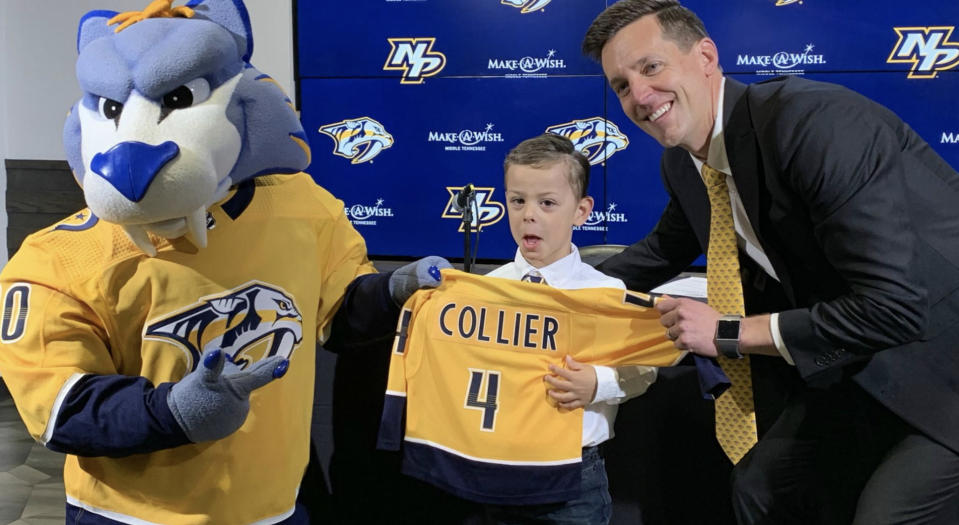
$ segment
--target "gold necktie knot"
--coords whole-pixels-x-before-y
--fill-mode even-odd
[[[547,284],[544,278],[539,272],[535,270],[531,270],[531,271],[524,275],[521,280],[523,281],[541,284]]]

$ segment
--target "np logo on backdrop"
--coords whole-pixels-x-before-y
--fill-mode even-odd
[[[501,0],[501,4],[508,5],[516,8],[520,8],[522,14],[526,14],[545,8],[545,6],[551,2],[551,0]]]
[[[388,133],[381,123],[366,116],[353,119],[347,119],[320,127],[318,131],[331,137],[334,141],[334,154],[351,160],[351,164],[358,164],[371,161],[383,150],[391,147],[394,141],[392,135]]]
[[[628,219],[625,213],[617,210],[618,206],[615,202],[611,202],[605,211],[597,210],[593,210],[582,226],[575,226],[573,231],[608,231],[608,223],[627,223]]]
[[[302,317],[292,298],[284,291],[278,287],[256,281],[252,281],[220,294],[202,297],[194,304],[164,317],[148,321],[144,331],[144,339],[173,343],[187,354],[190,370],[194,369],[202,352],[210,348],[219,348],[231,356],[238,365],[245,367],[252,362],[274,355],[282,355],[288,359],[302,340]]]
[[[949,40],[956,26],[931,26],[929,27],[894,27],[893,30],[898,34],[899,38],[886,61],[888,63],[906,63],[912,65],[907,77],[911,79],[926,79],[935,78],[939,72],[955,68],[959,63],[959,42],[950,42]]]
[[[505,216],[505,206],[500,202],[495,201],[491,198],[496,188],[490,187],[474,187],[474,193],[477,205],[473,212],[471,224],[472,229],[477,232],[500,221]],[[465,186],[449,186],[445,188],[450,195],[441,218],[456,219],[460,222],[458,231],[463,232],[463,213],[454,208],[455,199]]]
[[[384,71],[402,71],[401,84],[421,84],[425,78],[436,75],[445,67],[446,57],[442,52],[432,50],[435,43],[435,37],[410,38],[404,37],[388,38],[391,47],[391,51],[383,67]]]
[[[579,119],[545,128],[545,132],[564,136],[571,140],[575,148],[583,154],[589,161],[591,165],[601,164],[610,158],[614,153],[626,149],[629,144],[629,139],[614,123],[601,117],[594,117],[586,119]]]
[[[377,220],[383,218],[391,218],[394,216],[392,208],[384,206],[385,199],[381,198],[377,198],[374,205],[370,205],[354,204],[349,206],[345,206],[345,213],[347,217],[353,225],[373,226],[377,226]]]

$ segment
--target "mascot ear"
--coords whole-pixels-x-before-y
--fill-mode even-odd
[[[79,52],[88,44],[93,41],[102,37],[109,36],[114,33],[114,29],[107,25],[107,21],[117,14],[117,12],[102,10],[90,11],[80,19],[77,40],[77,51]]]
[[[192,0],[185,6],[195,10],[195,18],[207,19],[220,25],[232,33],[235,37],[244,62],[249,62],[253,51],[252,29],[248,12],[241,0]]]

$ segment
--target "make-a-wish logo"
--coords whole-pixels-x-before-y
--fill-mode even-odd
[[[777,0],[775,6],[783,6],[797,3],[801,4],[804,2],[801,0]]]
[[[390,218],[394,216],[392,208],[384,207],[384,198],[377,198],[374,205],[369,205],[355,204],[345,207],[345,212],[347,217],[353,225],[376,226],[378,218]]]
[[[488,122],[483,130],[474,130],[466,129],[459,131],[447,132],[429,131],[427,139],[428,142],[434,142],[445,143],[444,151],[486,151],[486,143],[500,143],[504,141],[501,133],[491,131],[495,125]]]
[[[947,132],[943,131],[941,138],[941,144],[959,144],[959,131],[955,132]]]
[[[218,348],[227,353],[237,365],[245,367],[253,362],[274,355],[282,355],[288,359],[302,340],[302,317],[292,297],[279,287],[258,281],[250,281],[231,290],[218,294],[202,297],[195,303],[171,314],[147,322],[143,338],[174,344],[186,353],[190,371],[195,368],[202,353],[207,349]]]
[[[541,58],[528,56],[517,59],[489,59],[487,69],[492,72],[507,71],[504,75],[507,78],[547,78],[549,72],[554,72],[566,69],[564,60],[555,58],[557,50],[551,49],[547,51],[546,56]]]
[[[939,72],[955,68],[959,63],[959,42],[950,42],[949,39],[956,26],[933,26],[929,27],[893,27],[899,37],[898,41],[887,59],[887,63],[901,63],[912,64],[907,77],[911,79],[926,79],[935,78]]]
[[[383,150],[393,146],[394,140],[392,136],[381,123],[369,117],[347,119],[320,127],[318,131],[331,137],[334,141],[334,154],[351,160],[351,164],[358,164],[371,161]]]
[[[546,128],[545,132],[564,136],[571,140],[575,148],[587,158],[591,165],[601,164],[610,158],[614,153],[626,149],[629,144],[629,139],[614,123],[601,117],[594,117],[586,119],[580,119],[552,126]]]
[[[810,43],[806,45],[801,53],[781,51],[771,55],[753,55],[745,54],[737,55],[736,66],[755,66],[759,68],[754,73],[764,75],[801,74],[806,73],[800,66],[822,65],[827,63],[823,54],[813,54],[814,44]]]
[[[495,190],[493,187],[474,187],[473,197],[469,199],[468,205],[471,210],[472,219],[470,223],[473,230],[477,232],[500,221],[505,215],[505,206],[500,202],[494,201],[492,197]],[[446,187],[449,197],[441,218],[456,219],[460,222],[458,232],[464,232],[463,222],[464,214],[455,207],[456,198],[465,186]]]
[[[591,231],[608,231],[608,224],[613,223],[624,223],[628,222],[625,212],[617,211],[617,203],[610,202],[606,211],[593,210],[583,225],[574,227],[574,230]]]
[[[521,13],[526,14],[542,9],[552,1],[550,0],[501,0],[501,4],[508,5],[517,8],[521,8]]]
[[[414,38],[396,37],[398,38],[387,38],[391,46],[391,51],[382,70],[395,70],[403,72],[401,79],[401,84],[421,84],[425,78],[436,75],[445,67],[446,57],[442,52],[432,50],[435,42],[435,37]]]

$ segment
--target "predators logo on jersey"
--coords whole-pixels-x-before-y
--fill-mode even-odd
[[[194,368],[204,350],[211,348],[220,348],[233,358],[234,362],[244,367],[256,360],[278,354],[288,358],[302,340],[302,317],[292,298],[279,288],[253,281],[224,293],[202,298],[198,303],[174,314],[148,322],[145,331],[145,339],[168,341],[185,350],[190,360],[190,369]]]

